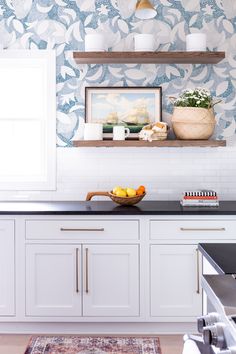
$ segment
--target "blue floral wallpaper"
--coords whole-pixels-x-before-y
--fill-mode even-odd
[[[158,14],[155,19],[142,21],[134,17],[135,0],[8,0],[0,0],[0,44],[2,48],[27,49],[36,49],[55,48],[57,53],[57,93],[58,103],[57,126],[58,146],[71,146],[71,140],[79,128],[84,116],[84,86],[163,86],[163,119],[168,121],[171,114],[172,107],[168,100],[168,95],[175,95],[184,88],[190,88],[198,86],[204,86],[211,90],[212,94],[222,99],[222,103],[216,106],[217,120],[216,137],[225,138],[232,136],[235,132],[236,124],[236,0],[152,0]],[[155,45],[157,50],[185,50],[185,34],[200,31],[207,33],[209,50],[221,50],[226,51],[226,59],[218,65],[111,65],[76,65],[72,58],[72,50],[84,50],[84,36],[88,33],[99,32],[106,35],[109,50],[133,50],[133,36],[137,33],[151,33],[155,35],[156,41]]]

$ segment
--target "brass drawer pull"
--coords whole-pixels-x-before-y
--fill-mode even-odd
[[[76,270],[75,274],[76,278],[76,293],[79,293],[79,250],[80,249],[76,248]]]
[[[82,232],[80,231],[84,232],[82,231],[89,232],[101,232],[105,230],[104,228],[90,228],[92,229],[88,228],[72,228],[74,229],[70,228],[60,228],[60,231],[65,232]]]
[[[87,247],[85,250],[85,257],[86,255],[85,262],[85,289],[86,293],[89,293],[89,274],[88,276],[89,268],[89,254],[88,256],[89,251]]]
[[[180,230],[183,231],[226,231],[226,229],[224,228],[185,228],[181,227]]]
[[[197,265],[197,271],[196,269],[197,273],[197,286],[196,293],[199,294],[200,294],[200,281],[199,277],[200,278],[199,263],[199,251],[200,250],[196,249],[196,253]]]

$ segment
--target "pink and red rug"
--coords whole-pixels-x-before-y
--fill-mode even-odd
[[[25,352],[25,354],[57,354],[61,353],[65,354],[161,354],[159,337],[97,337],[61,336],[38,336],[36,337],[32,337],[28,347]]]

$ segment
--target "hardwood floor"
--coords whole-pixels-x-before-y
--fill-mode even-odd
[[[28,344],[30,337],[30,335],[0,335],[0,354],[24,354],[24,352]]]
[[[183,348],[183,335],[159,335],[161,345],[162,353],[163,354],[182,354]]]
[[[0,354],[24,354],[26,348],[28,343],[31,336],[29,335],[0,335]],[[183,343],[182,340],[183,336],[177,335],[160,335],[159,337],[161,342],[162,354],[182,354]]]

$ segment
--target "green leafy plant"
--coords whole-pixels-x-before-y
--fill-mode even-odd
[[[220,100],[216,101],[214,101],[210,92],[210,91],[204,88],[197,88],[193,89],[187,89],[183,91],[182,92],[178,98],[172,97],[170,97],[175,107],[191,107],[204,108],[208,109],[213,107],[216,104],[220,102]]]

